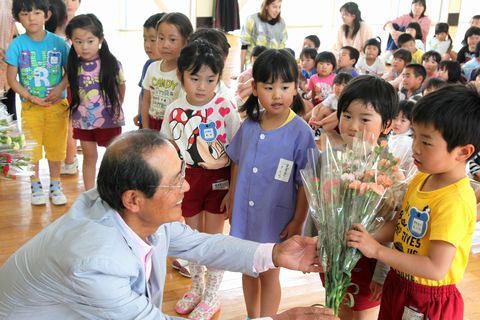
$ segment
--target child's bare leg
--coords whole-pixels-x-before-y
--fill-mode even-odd
[[[247,275],[242,275],[242,283],[245,305],[246,303],[247,314],[249,318],[256,318],[260,317],[260,309],[261,287],[261,283],[259,278],[251,277]]]
[[[54,161],[48,160],[49,169],[50,171],[50,175],[51,179],[56,179],[56,180],[60,179],[61,161]]]
[[[96,142],[92,141],[81,141],[81,144],[83,152],[83,162],[82,171],[85,190],[90,190],[95,186],[96,168],[97,159],[98,155],[97,150],[97,146]]]
[[[343,304],[340,308],[339,315],[340,319],[345,320],[377,320],[380,307],[380,306],[375,307],[368,309],[360,311],[354,311],[350,308],[344,305]]]
[[[76,141],[73,137],[73,129],[71,119],[69,122],[67,133],[67,144],[66,153],[65,164],[73,164],[75,160],[76,150]]]
[[[281,296],[281,290],[279,278],[280,269],[272,269],[267,271],[260,274],[261,290],[261,317],[273,316],[277,314],[280,302]]]
[[[374,320],[378,318],[378,317],[380,306],[379,306],[360,311],[353,311],[353,320]]]
[[[35,161],[37,162],[34,162],[33,167],[34,174],[31,176],[31,180],[32,179],[36,181],[40,180],[39,179],[39,161]]]
[[[215,214],[205,211],[204,210],[205,225],[204,232],[211,234],[223,233],[224,224],[225,220],[225,215],[223,214]]]

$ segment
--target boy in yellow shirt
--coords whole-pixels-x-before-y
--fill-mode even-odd
[[[363,226],[357,225],[347,234],[347,241],[349,246],[359,249],[365,256],[377,259],[392,266],[384,285],[379,319],[424,319],[437,320],[444,319],[455,320],[463,319],[463,298],[455,286],[463,277],[468,260],[476,218],[476,198],[465,172],[466,162],[480,149],[480,97],[478,93],[462,86],[449,86],[438,90],[420,99],[413,111],[413,126],[414,135],[412,148],[414,160],[420,172],[411,182],[403,201],[401,210],[393,221],[386,224],[374,239]],[[395,245],[393,249],[382,246],[378,241],[393,241]]]
[[[424,53],[421,49],[417,49],[416,45],[415,40],[412,35],[411,35],[407,33],[403,33],[405,34],[401,34],[398,38],[398,47],[401,48],[408,50],[412,55],[412,58],[411,63],[420,64],[422,64],[422,57]]]

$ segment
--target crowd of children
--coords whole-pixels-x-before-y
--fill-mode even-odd
[[[148,57],[141,72],[138,111],[133,121],[138,127],[160,131],[174,143],[183,160],[185,178],[191,187],[181,204],[186,225],[203,232],[222,233],[226,214],[230,218],[232,236],[265,243],[278,242],[303,232],[308,207],[299,172],[306,165],[307,149],[316,147],[313,128],[325,131],[337,130],[348,145],[355,133],[367,131],[377,140],[386,139],[392,152],[404,162],[414,161],[420,172],[412,181],[398,215],[373,238],[360,225],[349,233],[348,243],[365,254],[351,277],[359,286],[354,308],[342,308],[342,319],[390,319],[427,317],[431,319],[462,319],[463,301],[455,286],[461,279],[465,269],[475,220],[476,201],[465,174],[467,166],[478,179],[480,136],[480,37],[479,16],[474,16],[458,53],[453,52],[448,23],[437,23],[433,37],[425,49],[425,40],[420,23],[411,22],[397,38],[390,67],[383,61],[380,38],[368,38],[357,48],[352,45],[339,48],[337,57],[332,51],[320,51],[320,39],[315,35],[306,36],[297,62],[292,51],[268,48],[254,41],[253,31],[269,24],[279,37],[274,46],[284,46],[286,31],[280,15],[281,1],[264,0],[260,14],[249,18],[242,49],[250,61],[238,78],[236,90],[231,90],[220,80],[230,48],[224,33],[215,29],[194,29],[188,17],[178,12],[153,14],[143,25],[144,50]],[[120,133],[125,122],[122,107],[125,90],[125,78],[121,64],[110,51],[100,21],[91,13],[74,17],[79,1],[13,0],[13,16],[27,31],[13,40],[6,53],[8,84],[21,97],[23,127],[29,137],[37,142],[33,155],[35,173],[31,180],[31,205],[43,205],[47,202],[38,173],[38,162],[45,154],[50,170],[49,198],[55,206],[67,203],[60,181],[61,163],[72,166],[66,142],[70,124],[73,138],[80,140],[83,154],[83,179],[85,190],[95,187],[97,146],[105,146]],[[196,263],[176,261],[175,266],[192,278],[191,289],[177,302],[175,311],[192,319],[210,319],[220,308],[218,292],[224,271],[208,269]],[[258,279],[243,275],[242,281],[248,319],[277,314],[281,298],[280,273],[277,269],[262,273]],[[392,266],[388,276],[377,274],[377,260]],[[377,241],[394,243],[394,249],[379,245]],[[436,296],[447,296],[445,301],[438,302]]]

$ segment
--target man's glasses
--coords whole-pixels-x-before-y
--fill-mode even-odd
[[[181,189],[183,186],[185,180],[185,176],[186,164],[185,160],[182,160],[181,165],[181,169],[179,178],[177,183],[169,185],[159,185],[158,188],[168,188],[166,189],[174,188]]]

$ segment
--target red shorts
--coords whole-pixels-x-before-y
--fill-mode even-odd
[[[162,123],[163,123],[163,119],[156,119],[150,116],[149,117],[149,128],[153,130],[160,131]]]
[[[353,293],[357,290],[352,286],[348,288],[347,292],[352,293],[354,300],[354,305],[351,309],[354,311],[361,311],[376,307],[380,305],[380,300],[374,301],[370,300],[371,291],[370,290],[370,286],[375,269],[377,260],[368,258],[362,256],[352,271],[352,282],[359,286],[358,287],[359,292],[356,294]],[[323,284],[325,284],[324,274],[320,272],[320,276]]]
[[[204,210],[210,213],[218,214],[222,214],[225,212],[220,210],[221,202],[228,191],[230,176],[230,167],[226,167],[218,170],[209,170],[201,168],[186,168],[186,180],[190,185],[190,190],[185,193],[182,205],[182,215],[185,217],[192,217]]]
[[[73,128],[73,138],[78,139],[82,141],[88,141],[97,142],[97,146],[107,146],[111,141],[114,138],[121,134],[123,128],[119,127],[113,128],[100,128],[89,130],[80,129],[76,128]]]
[[[398,275],[394,270],[390,270],[385,281],[383,289],[382,300],[378,319],[392,320],[401,319],[405,314],[405,319],[413,319],[416,314],[423,315],[423,319],[436,320],[446,319],[451,320],[459,320],[463,319],[464,311],[464,304],[462,296],[455,285],[448,285],[436,287],[421,285],[403,278]]]

